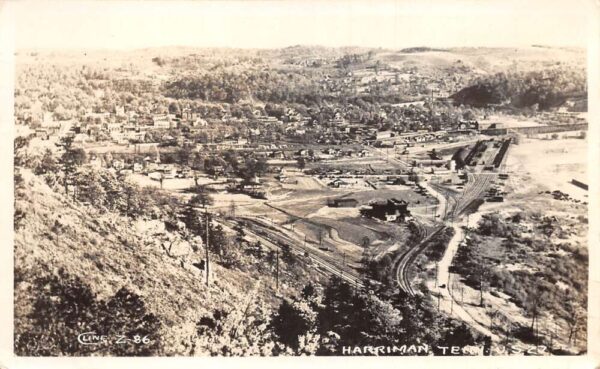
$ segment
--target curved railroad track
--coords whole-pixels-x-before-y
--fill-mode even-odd
[[[444,226],[440,226],[432,233],[428,234],[415,246],[408,250],[397,259],[396,264],[396,280],[401,290],[410,295],[414,297],[415,293],[409,279],[408,274],[410,267],[416,258],[427,246],[428,242],[445,228]]]
[[[489,185],[493,176],[492,174],[468,174],[467,182],[464,191],[460,197],[455,192],[445,189],[441,186],[433,184],[433,188],[444,196],[445,201],[445,205],[442,213],[444,221],[453,220],[458,216],[462,215],[472,202],[483,196]],[[446,226],[440,226],[432,233],[428,234],[425,229],[425,233],[420,232],[419,235],[422,240],[416,245],[401,255],[395,260],[396,270],[396,278],[399,288],[411,296],[415,295],[408,276],[410,267],[418,255],[426,248],[429,241],[443,230]],[[421,224],[418,224],[420,229],[426,228]]]

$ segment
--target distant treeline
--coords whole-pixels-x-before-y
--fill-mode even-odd
[[[164,96],[177,99],[201,100],[214,102],[235,104],[243,101],[254,100],[275,104],[298,104],[308,107],[318,107],[341,103],[359,96],[352,88],[337,81],[326,87],[321,84],[323,76],[318,73],[272,70],[267,71],[248,71],[236,73],[222,71],[205,74],[193,77],[184,77],[173,80],[164,85],[162,91]],[[395,103],[401,102],[400,96],[383,91],[373,91],[369,94],[361,94],[360,97],[364,102]]]
[[[254,98],[262,101],[279,103],[286,102],[300,102],[308,105],[317,102],[322,95],[317,84],[312,80],[299,73],[282,73],[275,71],[249,71],[240,73],[220,72],[206,74],[190,78],[181,78],[165,84],[163,92],[165,96],[180,99],[199,99],[209,101],[236,103],[244,99]]]
[[[406,53],[411,53],[428,52],[432,52],[436,51],[441,52],[445,52],[449,50],[445,49],[442,49],[426,47],[412,47],[410,48],[405,48],[400,50],[401,52]]]

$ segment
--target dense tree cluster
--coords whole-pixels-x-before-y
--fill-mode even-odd
[[[194,77],[187,77],[168,82],[164,87],[165,96],[178,99],[198,99],[206,101],[212,101],[230,103],[234,103],[253,98],[266,102],[279,103],[300,103],[311,106],[324,96],[315,80],[301,73],[295,72],[287,72],[275,70],[267,71],[246,71],[239,73],[220,71],[215,71]]]
[[[125,288],[121,288],[112,297],[105,299],[99,299],[89,286],[78,277],[71,275],[62,268],[57,274],[43,273],[34,280],[31,288],[36,291],[44,291],[44,293],[36,294],[32,309],[25,323],[17,325],[15,333],[15,351],[17,355],[32,356],[78,356],[86,354],[125,356],[148,356],[157,354],[160,348],[160,338],[158,334],[161,324],[158,318],[147,311],[143,299],[135,293]],[[98,335],[106,336],[112,341],[95,345],[81,345],[78,341],[78,336],[85,332],[94,332]],[[125,337],[132,340],[138,340],[137,344],[127,343],[117,345],[114,341],[120,337]],[[20,275],[18,269],[15,275]]]
[[[332,277],[322,293],[317,290],[311,285],[306,286],[296,299],[283,301],[271,322],[273,332],[280,342],[295,351],[300,348],[306,337],[319,337],[314,354],[323,355],[340,355],[343,347],[386,346],[399,346],[425,343],[431,347],[427,354],[443,354],[435,346],[457,345],[461,346],[472,345],[482,341],[465,326],[438,315],[425,301],[408,297],[397,293],[387,297],[375,295],[366,291],[361,291],[356,289],[337,277]],[[403,355],[398,352],[391,355]]]

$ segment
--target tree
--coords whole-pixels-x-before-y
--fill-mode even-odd
[[[203,234],[202,231],[203,231],[202,226],[200,219],[201,215],[197,207],[201,201],[195,196],[194,196],[186,203],[180,218],[186,226],[186,228],[191,236],[199,236]]]
[[[542,302],[545,297],[545,292],[541,289],[539,283],[529,288],[525,302],[525,308],[528,314],[531,318],[530,332],[536,336],[535,330],[537,322],[541,312],[541,308]]]
[[[305,301],[299,301],[291,302],[286,299],[284,299],[278,309],[271,322],[272,328],[275,334],[281,342],[295,350],[299,349],[299,338],[307,333],[314,327],[316,320],[316,314]]]
[[[210,205],[211,205],[215,202],[205,186],[197,186],[195,187],[194,188],[194,194],[196,194],[192,197],[194,203],[201,206],[205,208]]]
[[[444,354],[444,352],[438,352],[438,349],[435,347],[448,346],[455,346],[464,347],[476,344],[476,340],[471,330],[463,323],[456,324],[451,323],[450,327],[447,327],[438,344],[434,346],[434,351],[437,354]],[[449,355],[449,351],[446,351],[446,354]]]
[[[142,213],[142,208],[145,204],[140,200],[138,188],[134,185],[130,183],[124,182],[123,185],[123,194],[125,198],[125,207],[124,212],[126,216],[133,218]]]
[[[98,172],[90,169],[86,170],[79,170],[76,175],[73,183],[76,185],[77,189],[76,195],[78,200],[83,202],[88,203],[97,208],[101,208],[105,203],[107,195],[105,188],[103,186],[103,179]],[[111,194],[111,195],[120,196],[120,193]]]
[[[243,226],[244,225],[240,222],[236,222],[234,226],[234,230],[236,233],[235,241],[241,244],[244,242],[245,232]]]
[[[80,148],[72,148],[73,138],[68,136],[61,139],[61,144],[64,148],[64,152],[60,158],[59,163],[62,168],[65,193],[68,194],[68,185],[74,182],[73,176],[77,170],[77,167],[81,165],[85,160],[85,152]]]
[[[178,102],[175,101],[170,103],[168,109],[170,114],[174,114],[177,115],[181,114],[181,108]]]
[[[124,287],[120,288],[117,293],[106,300],[100,300],[87,284],[78,277],[70,275],[63,269],[59,269],[57,275],[43,273],[31,282],[35,289],[44,292],[36,295],[29,317],[31,324],[16,326],[15,337],[15,351],[21,356],[44,356],[87,355],[146,356],[159,354],[160,345],[157,335],[161,324],[157,317],[146,311],[145,304],[141,297]],[[132,339],[137,336],[141,344],[121,345],[81,345],[73,338],[84,332],[94,331],[99,335],[114,337],[124,335]],[[148,340],[141,345],[144,336]]]
[[[261,259],[263,258],[264,254],[262,243],[259,239],[252,247],[251,250],[251,252],[256,258]]]
[[[42,158],[39,164],[34,169],[34,173],[37,175],[56,172],[58,168],[57,162],[51,150],[50,149],[46,149]]]
[[[352,291],[349,285],[340,278],[334,275],[330,280],[324,292],[323,301],[323,308],[319,311],[318,320],[318,332],[323,334],[332,331],[340,335],[344,334],[344,328],[353,323],[349,319],[354,309],[352,302]]]
[[[305,286],[304,286],[301,292],[301,298],[305,300],[309,300],[315,297],[317,293],[315,287],[312,283],[313,282],[308,282],[310,283]]]
[[[387,345],[393,342],[401,342],[408,339],[403,328],[403,315],[390,301],[382,299],[372,294],[355,291],[345,282],[338,277],[333,277],[325,289],[321,307],[318,308],[318,325],[317,332],[322,336],[327,336],[334,332],[338,337],[336,342],[322,349],[322,354],[334,354],[339,351],[340,346]]]
[[[199,153],[197,152],[192,153],[191,164],[192,169],[196,170],[200,170],[204,169],[204,160],[203,156]],[[194,176],[196,182],[196,175],[195,177]]]
[[[478,231],[483,235],[488,236],[507,237],[511,233],[509,228],[500,217],[498,213],[493,213],[484,215],[478,224]]]
[[[295,264],[296,262],[296,258],[294,254],[292,253],[290,245],[286,243],[281,246],[282,256],[282,260],[287,263],[291,265]]]
[[[468,121],[475,120],[476,118],[475,114],[470,110],[465,110],[467,111],[463,112],[463,119]]]
[[[191,152],[192,148],[189,145],[185,145],[177,150],[175,159],[178,164],[181,165],[187,166],[189,164],[191,156]]]
[[[325,231],[321,228],[319,228],[318,233],[318,238],[319,246],[322,246],[323,242],[324,236]]]
[[[241,171],[241,176],[246,182],[250,182],[256,177],[261,175],[265,173],[267,168],[266,159],[264,158],[260,158],[256,159],[252,158],[253,159],[246,160],[244,168]]]
[[[159,57],[154,57],[153,59],[152,57],[152,62],[156,63],[157,65],[161,67],[165,65],[166,63],[166,62],[163,58]]]
[[[580,308],[576,304],[572,297],[567,297],[567,302],[565,308],[567,315],[565,320],[568,326],[568,343],[571,343],[574,335],[578,330],[581,318],[585,316],[585,312]]]

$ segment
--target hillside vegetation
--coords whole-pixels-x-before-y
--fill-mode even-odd
[[[106,315],[123,314],[122,320],[134,324],[125,313],[109,301],[118,300],[121,295],[136,299],[146,312],[138,317],[145,323],[143,327],[115,327],[111,330],[121,334],[146,333],[157,344],[150,347],[152,353],[175,354],[190,354],[195,346],[195,324],[204,316],[211,316],[215,310],[227,311],[231,315],[237,313],[251,301],[250,311],[261,308],[259,302],[250,297],[258,290],[265,292],[265,287],[240,271],[231,270],[226,273],[214,263],[216,280],[207,287],[199,270],[188,264],[182,266],[182,261],[167,256],[159,243],[163,237],[138,231],[134,222],[113,213],[100,214],[89,207],[81,206],[53,191],[36,177],[24,172],[23,197],[17,201],[17,208],[26,214],[15,237],[15,298],[18,303],[15,310],[17,354],[69,354],[69,347],[54,341],[64,334],[64,340],[73,342],[78,334],[93,329],[95,325],[101,325],[99,311]],[[147,347],[131,347],[120,354],[147,354]],[[62,316],[47,314],[67,307],[73,315]],[[113,353],[114,347],[101,347],[99,353]],[[207,352],[217,348],[196,346],[195,350]],[[38,320],[45,317],[55,320],[40,325]],[[59,306],[47,306],[42,299],[49,299]],[[45,332],[44,327],[52,328],[54,332]],[[32,352],[31,344],[37,345]],[[94,315],[85,319],[87,313]],[[101,310],[97,305],[106,305]]]

